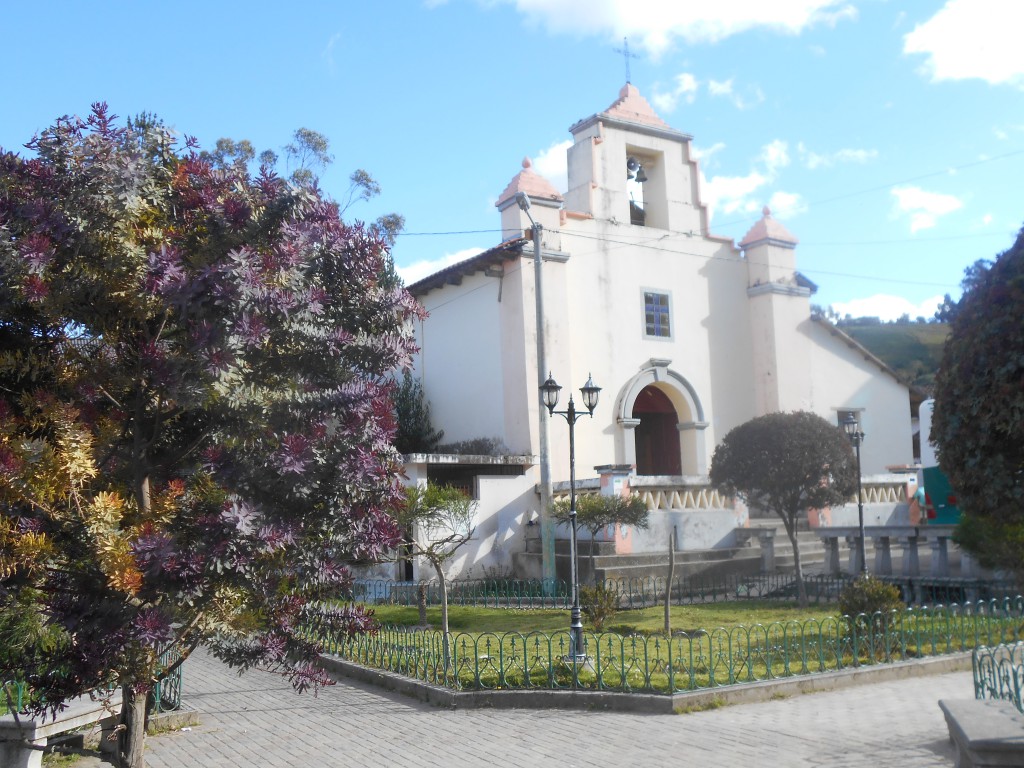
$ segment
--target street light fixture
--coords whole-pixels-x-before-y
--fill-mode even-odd
[[[570,658],[575,663],[585,660],[578,576],[578,562],[577,543],[578,533],[576,504],[574,427],[577,420],[585,414],[577,412],[571,394],[566,411],[556,411],[561,386],[556,383],[549,371],[549,377],[540,387],[544,404],[551,415],[558,414],[565,418],[569,426],[570,484],[570,508],[571,542],[570,548],[572,600],[570,630]],[[580,390],[588,415],[592,417],[597,404],[601,388],[595,385],[589,375],[587,382]],[[574,687],[577,680],[574,673]]]
[[[855,448],[857,465],[857,494],[859,529],[859,554],[862,576],[869,576],[865,553],[865,533],[862,491],[861,448],[865,435],[860,429],[860,425],[854,413],[850,412],[842,424],[844,431]]]

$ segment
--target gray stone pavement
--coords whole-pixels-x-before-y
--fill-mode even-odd
[[[504,765],[561,767],[694,765],[731,766],[838,766],[860,768],[953,766],[953,754],[938,699],[972,697],[973,691],[970,671],[884,682],[688,714],[662,715],[551,710],[444,710],[366,686],[343,681],[318,693],[295,694],[283,678],[255,670],[240,676],[204,654],[190,659],[184,668],[185,699],[201,711],[201,726],[148,738],[147,761],[149,768],[285,766],[401,766],[413,768]],[[101,764],[89,758],[77,764],[83,768]]]

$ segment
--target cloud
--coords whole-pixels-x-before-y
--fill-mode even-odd
[[[1019,33],[1024,24],[1024,4],[1016,0],[949,0],[943,8],[927,21],[918,25],[904,37],[904,54],[923,54],[926,58],[921,71],[934,82],[949,80],[980,79],[992,84],[1009,84],[1024,89],[1024,57],[1020,56]]]
[[[568,189],[567,172],[567,151],[572,145],[572,139],[553,143],[549,147],[539,152],[533,160],[533,167],[536,172],[547,179],[559,192],[564,193]]]
[[[838,164],[851,163],[864,164],[878,157],[878,151],[873,149],[860,149],[844,148],[829,154],[819,154],[808,149],[801,141],[798,145],[798,152],[804,166],[811,171],[820,168],[830,168]]]
[[[468,248],[430,260],[421,260],[405,266],[396,266],[396,270],[406,285],[410,285],[447,267],[473,257],[483,252],[486,248]]]
[[[778,169],[790,165],[790,159],[787,142],[777,139],[762,147],[761,161],[767,170],[769,177],[775,178]]]
[[[782,191],[775,191],[769,199],[768,204],[773,216],[782,219],[792,219],[807,211],[808,207],[803,198],[797,193],[790,193]]]
[[[702,169],[706,170],[714,165],[714,155],[726,148],[725,142],[718,142],[706,148],[701,147],[691,142],[691,152],[692,158],[700,162]]]
[[[710,80],[708,84],[709,93],[713,96],[730,96],[733,92],[733,79],[728,79],[730,80],[722,81]]]
[[[936,310],[943,301],[943,296],[936,296],[928,298],[917,304],[903,297],[881,294],[846,302],[837,302],[831,306],[842,317],[849,315],[853,317],[878,317],[883,321],[894,321],[906,313],[912,320],[922,316],[930,320],[934,315]]]
[[[681,73],[675,77],[675,84],[671,90],[664,91],[656,86],[652,100],[654,106],[661,112],[670,113],[674,111],[681,99],[690,104],[695,102],[701,83],[692,73]],[[735,107],[741,110],[749,109],[764,101],[764,94],[758,86],[747,86],[742,93],[736,91],[733,78],[722,81],[711,79],[705,84],[709,95],[719,98],[725,98],[732,102]]]
[[[321,57],[325,62],[327,66],[329,74],[333,77],[336,73],[336,65],[334,57],[334,48],[342,36],[340,32],[336,32],[329,40],[327,44],[321,52]]]
[[[709,80],[708,91],[712,96],[729,99],[737,109],[744,110],[754,107],[764,101],[764,94],[758,86],[748,86],[745,90],[745,94],[738,93],[735,89],[733,79],[723,81]]]
[[[675,76],[675,87],[670,92],[661,92],[656,89],[652,98],[655,108],[662,112],[672,113],[681,99],[690,104],[694,103],[699,86],[697,79],[690,73],[681,73]]]
[[[765,198],[755,196],[766,186],[775,182],[780,169],[789,165],[791,161],[787,142],[777,139],[763,146],[750,173],[743,176],[716,176],[704,178],[703,169],[701,184],[703,202],[707,204],[712,218],[717,210],[727,214],[736,213],[755,213],[763,207]],[[772,197],[771,207],[781,218],[798,214],[806,210],[806,205],[799,195],[778,191]]]
[[[925,191],[917,187],[900,187],[892,190],[892,194],[895,198],[897,213],[910,215],[912,233],[935,226],[939,217],[943,216],[956,211],[963,207],[962,200],[952,195]]]
[[[689,43],[713,43],[755,28],[763,28],[784,34],[797,35],[815,25],[834,26],[844,20],[856,18],[856,8],[847,0],[777,0],[773,3],[757,2],[684,3],[677,0],[504,0],[513,4],[529,21],[557,34],[604,36],[619,41],[624,34],[630,39],[630,43],[644,49],[652,56],[659,56],[679,38]]]
[[[702,185],[704,201],[708,206],[712,215],[719,210],[727,214],[738,212],[749,212],[756,211],[758,207],[757,201],[751,197],[754,193],[768,183],[769,179],[758,171],[753,171],[745,176],[716,176],[708,178]]]

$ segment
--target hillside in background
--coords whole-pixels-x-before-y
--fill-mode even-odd
[[[895,370],[903,379],[931,394],[934,384],[935,375],[942,357],[943,345],[950,328],[944,323],[901,322],[882,324],[875,318],[861,318],[837,322],[840,328]]]

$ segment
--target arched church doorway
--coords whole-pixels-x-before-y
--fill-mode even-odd
[[[640,420],[635,429],[636,469],[637,475],[682,475],[677,412],[667,395],[654,385],[647,385],[637,396],[632,409],[632,417]]]

